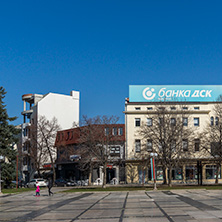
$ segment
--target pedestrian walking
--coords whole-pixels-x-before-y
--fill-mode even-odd
[[[54,194],[53,193],[51,190],[52,186],[53,188],[53,183],[51,177],[48,181],[48,190],[49,196]]]
[[[36,189],[36,196],[40,196],[40,189],[39,184]]]

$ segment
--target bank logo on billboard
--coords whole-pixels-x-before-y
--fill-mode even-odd
[[[133,85],[129,86],[129,101],[132,102],[146,102],[150,101],[154,102],[163,101],[197,101],[201,102],[206,101],[216,101],[221,94],[222,96],[222,85],[153,85],[149,86],[145,85]]]
[[[150,100],[155,99],[153,98],[157,95],[154,93],[153,92],[155,91],[154,88],[151,88],[151,89],[148,87],[144,89],[143,92],[143,97],[148,100]]]

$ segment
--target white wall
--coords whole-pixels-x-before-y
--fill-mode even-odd
[[[79,92],[75,91],[71,91],[71,96],[59,94],[51,93],[47,94],[42,100],[38,102],[37,108],[38,116],[44,116],[49,120],[50,120],[54,117],[56,117],[61,128],[61,130],[68,129],[72,127],[74,122],[78,124],[79,124]]]

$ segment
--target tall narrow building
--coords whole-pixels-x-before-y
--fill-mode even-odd
[[[74,126],[74,125],[78,126],[79,122],[79,107],[80,93],[77,91],[71,91],[70,95],[66,95],[54,93],[49,93],[44,95],[38,94],[26,94],[22,96],[23,104],[23,109],[22,116],[23,114],[22,135],[22,143],[21,152],[22,164],[21,173],[22,177],[25,181],[29,181],[34,175],[36,170],[32,161],[29,154],[30,150],[30,126],[37,126],[39,118],[43,116],[50,121],[55,117],[57,120],[59,125],[62,130],[68,129]],[[44,163],[42,163],[42,167],[45,163],[47,165],[48,163],[47,161]]]

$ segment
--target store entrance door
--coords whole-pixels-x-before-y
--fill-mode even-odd
[[[111,181],[115,176],[115,169],[111,168],[113,169],[107,168],[106,171],[107,175],[106,182],[108,183],[112,182]]]

